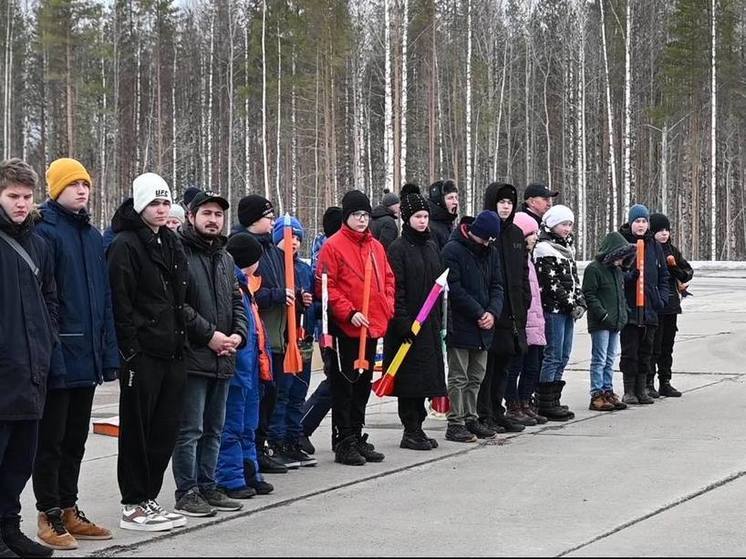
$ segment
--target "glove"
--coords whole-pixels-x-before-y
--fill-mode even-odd
[[[578,320],[582,318],[584,315],[586,311],[585,307],[579,306],[575,306],[577,307],[574,307],[571,314],[574,320]]]
[[[671,254],[669,254],[666,258],[667,265],[672,268],[676,267],[677,263],[675,257]]]

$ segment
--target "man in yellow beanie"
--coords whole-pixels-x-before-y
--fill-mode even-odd
[[[47,396],[39,431],[39,442],[33,472],[33,484],[38,514],[38,539],[53,549],[76,549],[78,539],[110,540],[112,532],[89,521],[77,506],[78,480],[87,437],[93,399],[96,385],[117,379],[119,363],[107,269],[101,233],[91,224],[87,208],[92,183],[89,173],[81,163],[73,159],[64,158],[53,161],[46,173],[49,198],[41,207],[42,220],[35,231],[47,239],[53,254],[54,270],[60,300],[59,313],[60,342],[53,357],[47,384]]]

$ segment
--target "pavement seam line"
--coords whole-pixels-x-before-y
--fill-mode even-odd
[[[556,557],[564,557],[568,555],[618,533],[626,529],[659,515],[696,498],[746,476],[746,470],[741,470],[717,481],[713,482],[698,490],[688,494],[637,518],[628,521],[587,541],[583,543],[568,549],[555,556]]]

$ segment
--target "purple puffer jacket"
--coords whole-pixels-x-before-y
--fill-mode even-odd
[[[528,311],[526,329],[527,341],[528,345],[541,346],[546,346],[545,327],[545,323],[538,280],[535,268],[530,256],[528,257],[529,277],[532,297],[530,307]]]

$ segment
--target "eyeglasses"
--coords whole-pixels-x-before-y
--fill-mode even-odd
[[[369,212],[365,211],[356,211],[351,213],[351,216],[355,218],[360,220],[363,219],[367,219],[371,218]]]

